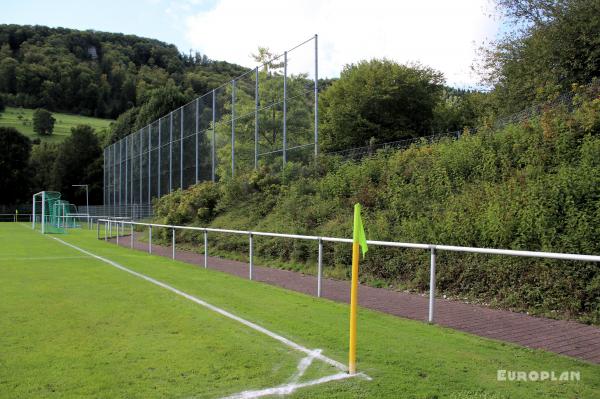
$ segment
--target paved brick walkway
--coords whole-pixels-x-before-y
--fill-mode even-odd
[[[436,299],[436,307],[435,322],[440,325],[484,337],[513,343],[527,347],[545,350],[595,363],[600,365],[600,328],[571,321],[554,320],[507,311],[491,309],[480,306],[452,300]],[[428,309],[428,297],[416,294],[404,293],[361,285],[359,292],[359,306],[414,320],[427,321]],[[316,295],[317,279],[300,273],[265,267],[255,266],[253,276],[255,280],[311,295]],[[322,297],[339,302],[349,302],[349,282],[329,279],[322,279]],[[208,257],[208,267],[248,279],[248,263],[212,257]],[[177,250],[175,259],[198,265],[204,265],[204,256],[188,251]],[[153,245],[153,254],[170,257],[172,253],[171,247]],[[149,244],[136,241],[133,246],[139,250],[147,251]],[[130,246],[130,240],[128,236],[120,240],[121,246]]]

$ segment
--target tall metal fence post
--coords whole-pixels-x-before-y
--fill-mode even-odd
[[[319,35],[315,34],[315,70],[314,93],[314,149],[315,161],[318,155],[318,36]]]
[[[133,224],[130,224],[130,246],[133,250],[134,246],[134,231]]]
[[[251,233],[249,233],[249,279],[252,280],[253,278],[253,234]]]
[[[199,119],[198,115],[199,111],[199,98],[196,99],[195,108],[195,183],[198,183],[199,179],[199,157],[198,159],[199,154],[198,150],[199,140],[198,135],[199,137]]]
[[[183,190],[184,189],[183,180],[183,171],[184,173],[183,164],[183,159],[184,151],[183,153],[184,144],[184,140],[183,142],[184,136],[184,109],[183,105],[180,109],[180,184],[179,188]]]
[[[149,226],[149,232],[148,249],[148,253],[151,254],[152,252],[152,226]]]
[[[173,138],[173,114],[172,111],[169,115],[169,125],[170,123],[169,131],[170,129],[169,138],[169,193],[173,192],[172,191],[172,162],[173,148],[172,144]]]
[[[207,268],[208,254],[208,235],[206,230],[204,230],[204,268]]]
[[[255,72],[255,126],[254,137],[255,141],[254,156],[254,168],[257,169],[258,165],[258,144],[259,122],[259,69],[260,68],[256,67]]]
[[[152,143],[151,139],[152,133],[152,124],[148,125],[148,165],[147,163],[148,171],[148,204],[151,204],[151,172],[152,168],[151,157]]]
[[[234,177],[235,173],[235,113],[236,91],[236,83],[235,78],[232,82],[232,96],[231,119],[231,164],[232,172],[231,176]]]
[[[162,150],[161,139],[161,134],[162,116],[158,121],[158,137],[157,158],[157,197],[160,198],[161,196],[161,154]]]
[[[143,129],[141,129],[139,133],[140,135],[140,142],[139,153],[140,151],[139,158],[140,162],[139,181],[139,204],[143,204],[143,193],[142,189],[143,185]]]
[[[175,259],[175,228],[173,228],[172,231],[172,259]]]
[[[125,188],[124,186],[125,194],[125,200],[124,202],[126,207],[129,202],[129,194],[128,190],[129,180],[129,146],[128,141],[129,143],[128,137],[125,137]]]
[[[431,245],[430,254],[430,286],[429,307],[428,322],[433,324],[434,320],[435,293],[435,284],[436,280],[435,276],[436,272],[436,260],[435,247]]]
[[[318,243],[318,266],[317,287],[317,297],[321,297],[322,289],[322,261],[323,247],[323,243],[322,238],[319,238]]]
[[[216,160],[216,133],[215,129],[216,117],[216,104],[215,91],[213,88],[212,95],[212,129],[211,152],[211,179],[214,183],[216,176],[215,177]]]
[[[119,143],[119,207],[121,206],[123,197],[121,190],[121,188],[123,184],[123,141],[122,139],[117,142],[118,145]]]
[[[283,122],[282,149],[283,167],[285,167],[287,160],[287,50],[284,54],[284,69],[283,92]]]

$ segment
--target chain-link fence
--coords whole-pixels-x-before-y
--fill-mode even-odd
[[[288,161],[309,162],[318,153],[318,52],[317,35],[310,39],[199,97],[104,149],[104,204],[110,209],[137,204],[150,204],[153,198],[160,197],[180,188],[184,189],[198,182],[210,180],[214,181],[265,165],[275,172],[280,171]]]

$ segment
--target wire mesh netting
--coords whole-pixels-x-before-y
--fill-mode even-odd
[[[153,199],[203,181],[213,181],[245,173],[259,167],[266,167],[273,173],[279,173],[288,161],[309,163],[317,152],[317,120],[315,113],[318,98],[317,81],[317,37],[315,36],[290,50],[273,58],[184,105],[106,148],[104,152],[104,203],[110,209],[138,204],[151,204]]]

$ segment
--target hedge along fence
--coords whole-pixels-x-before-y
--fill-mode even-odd
[[[456,245],[596,254],[600,251],[600,101],[579,99],[573,108],[550,109],[538,118],[507,126],[499,131],[480,129],[477,135],[464,135],[459,139],[412,147],[404,151],[381,153],[360,162],[346,162],[336,157],[322,157],[316,166],[305,167],[289,163],[282,178],[262,169],[245,176],[216,183],[203,183],[162,198],[155,203],[156,221],[168,224],[185,224],[220,228],[350,237],[352,203],[362,203],[368,238],[389,241],[444,243]],[[442,253],[440,259],[438,287],[441,293],[508,308],[557,317],[573,318],[600,324],[600,274],[599,265],[453,253]],[[427,255],[399,249],[379,248],[370,252],[361,267],[363,281],[378,285],[421,291],[427,288]],[[315,270],[314,244],[262,238],[254,245],[257,258],[273,266],[285,267],[290,264],[307,271]],[[349,275],[350,251],[336,244],[325,244],[326,270],[333,276],[343,278]],[[216,255],[239,256],[247,250],[247,240],[223,235],[210,246]]]

